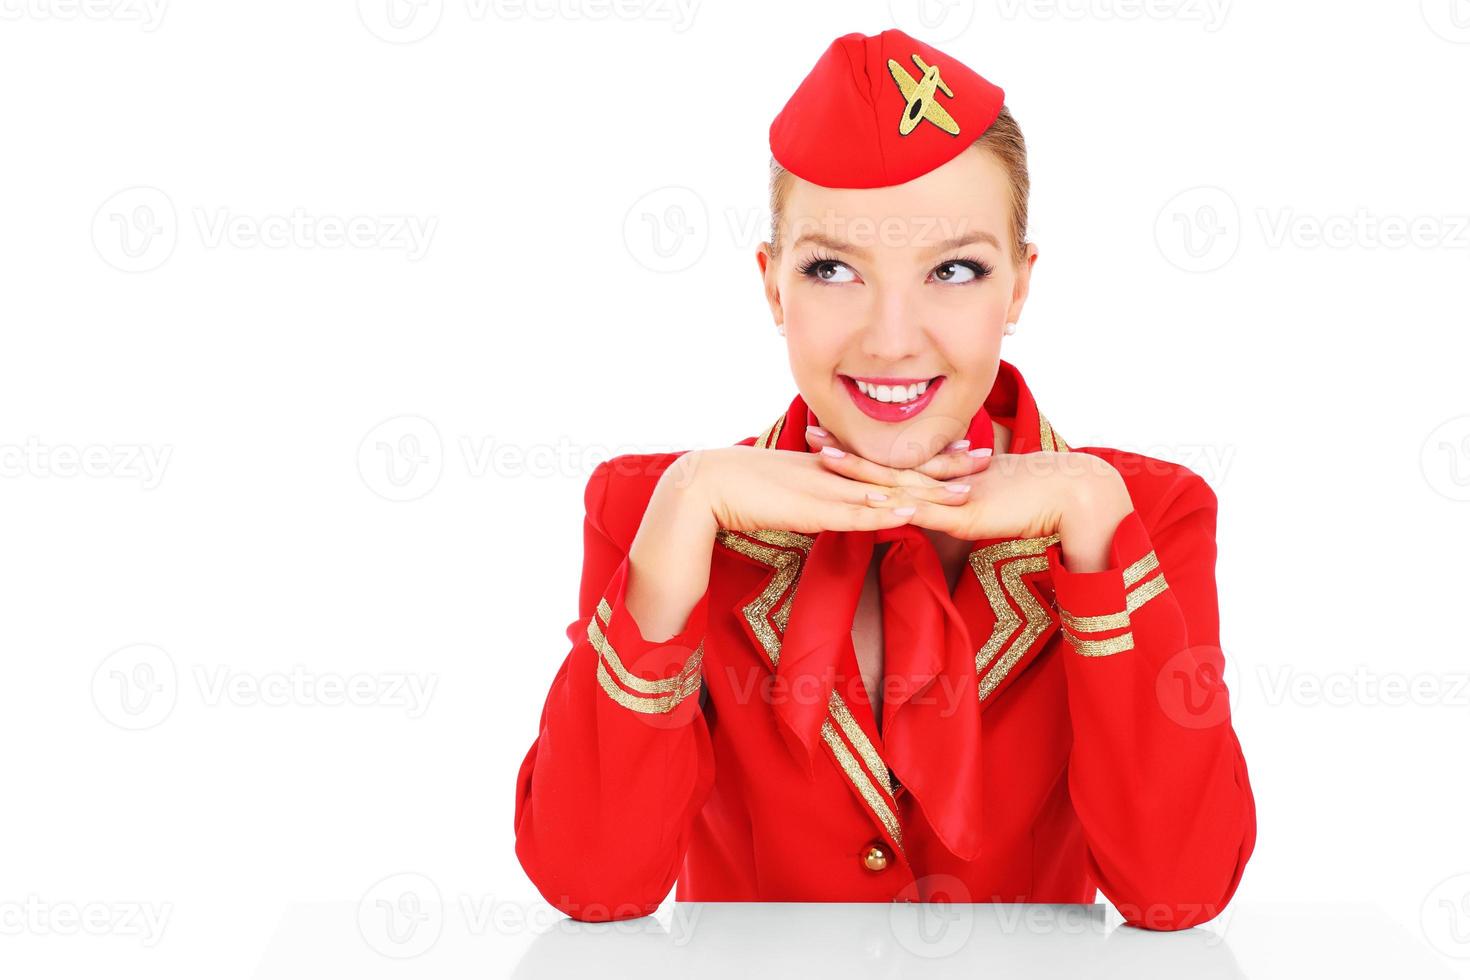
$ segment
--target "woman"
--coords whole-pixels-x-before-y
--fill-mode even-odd
[[[1255,842],[1254,803],[1222,682],[1214,576],[1216,496],[1185,466],[1108,448],[1070,449],[999,347],[1020,316],[1038,250],[1025,239],[1028,182],[1023,141],[997,87],[943,53],[896,30],[837,38],[772,123],[772,239],[757,254],[765,291],[800,393],[754,435],[724,449],[618,457],[599,466],[588,481],[579,615],[516,784],[516,854],[548,902],[579,920],[623,919],[653,912],[678,880],[677,900],[1094,902],[1099,886],[1131,925],[1182,929],[1214,918],[1232,897]]]

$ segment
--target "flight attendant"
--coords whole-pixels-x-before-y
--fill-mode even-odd
[[[1024,141],[998,87],[953,58],[897,30],[836,38],[770,125],[772,238],[757,250],[764,295],[787,348],[797,394],[723,449],[619,456],[598,466],[587,482],[578,616],[515,785],[516,855],[549,903],[578,920],[622,919],[652,913],[674,888],[683,901],[1094,902],[1099,888],[1132,926],[1181,930],[1217,916],[1235,892],[1255,841],[1254,801],[1223,682],[1214,570],[1216,494],[1183,465],[1106,447],[1070,447],[1001,347],[1021,316],[1038,250],[1025,238],[1028,188]],[[1144,399],[1105,380],[1099,369],[1094,397]]]

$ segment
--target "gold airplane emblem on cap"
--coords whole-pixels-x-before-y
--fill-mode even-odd
[[[938,66],[927,65],[916,52],[910,56],[922,73],[921,79],[915,80],[899,62],[889,58],[887,62],[890,73],[906,101],[905,110],[899,121],[899,134],[906,136],[914,130],[921,119],[926,119],[943,131],[953,136],[959,134],[959,126],[946,110],[939,105],[935,96],[936,88],[950,98],[954,99],[954,93],[940,76]]]

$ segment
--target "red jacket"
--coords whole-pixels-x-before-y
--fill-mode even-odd
[[[1214,576],[1216,497],[1204,480],[1184,466],[1114,449],[1070,448],[1044,417],[1015,367],[1005,361],[984,408],[1013,433],[1009,452],[1080,451],[1103,457],[1123,475],[1134,506],[1114,531],[1108,570],[1069,574],[1060,561],[1058,537],[975,541],[959,585],[940,602],[949,621],[906,667],[919,682],[883,702],[881,736],[862,684],[850,636],[854,563],[865,573],[873,535],[719,532],[708,587],[681,634],[659,644],[646,641],[624,607],[629,548],[659,476],[679,454],[626,455],[598,465],[586,487],[585,541],[578,618],[566,629],[571,648],[550,686],[536,738],[518,771],[514,817],[517,858],[546,901],[577,920],[623,919],[652,913],[676,884],[678,901],[921,901],[1091,903],[1101,889],[1129,923],[1153,929],[1183,929],[1217,916],[1235,892],[1255,841],[1254,803],[1223,680]],[[807,413],[800,397],[767,430],[739,444],[803,449]],[[952,681],[965,695],[938,709],[944,701]],[[959,655],[946,655],[943,637],[957,637]]]

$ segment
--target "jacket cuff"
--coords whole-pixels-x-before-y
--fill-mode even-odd
[[[699,708],[698,692],[702,679],[703,642],[706,628],[708,591],[699,599],[681,633],[657,643],[646,640],[625,604],[632,563],[626,556],[603,593],[587,626],[587,635],[598,655],[597,679],[604,692],[617,704],[641,714],[667,715],[672,723],[686,721]]]
[[[1136,510],[1132,510],[1118,523],[1110,547],[1110,566],[1106,569],[1090,572],[1070,572],[1063,566],[1059,544],[1047,548],[1048,569],[1053,585],[1063,633],[1077,654],[1090,657],[1105,656],[1133,649],[1134,643],[1130,615],[1144,603],[1167,588],[1150,536]]]

